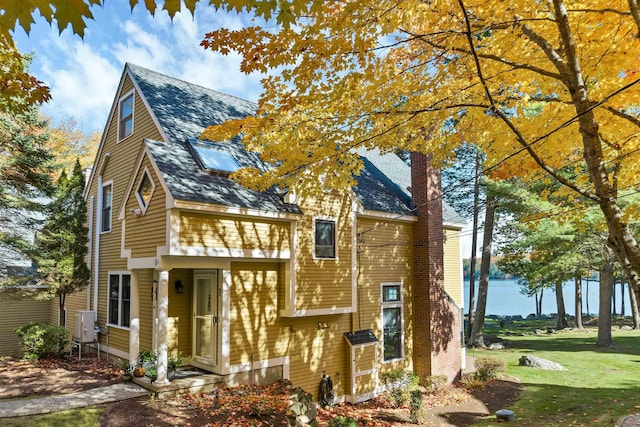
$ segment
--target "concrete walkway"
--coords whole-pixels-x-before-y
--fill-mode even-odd
[[[120,383],[79,392],[42,397],[20,399],[16,399],[0,401],[0,418],[15,417],[48,413],[91,406],[100,404],[113,402],[137,397],[146,395],[150,392],[139,385],[131,383]]]

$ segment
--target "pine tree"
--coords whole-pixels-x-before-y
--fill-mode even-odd
[[[50,293],[58,296],[61,318],[64,311],[66,296],[82,289],[87,283],[89,276],[89,271],[86,263],[88,236],[86,207],[83,196],[84,188],[84,175],[80,164],[77,160],[74,169],[70,177],[63,171],[57,183],[57,190],[55,199],[50,206],[50,214],[38,238],[37,245],[39,249],[38,260],[38,273],[42,282],[48,285]]]
[[[51,177],[53,173],[52,156],[46,147],[47,135],[45,121],[40,119],[37,107],[29,107],[24,113],[16,114],[0,111],[0,176],[0,265],[5,267],[23,264],[25,259],[31,259],[34,254],[33,237],[44,217],[45,205],[55,189]],[[3,285],[18,284],[31,279],[27,277],[9,277],[6,270],[0,273],[0,281]]]

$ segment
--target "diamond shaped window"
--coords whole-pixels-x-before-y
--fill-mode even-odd
[[[146,211],[151,199],[155,186],[153,182],[147,169],[145,168],[139,183],[136,194],[138,201],[143,212]]]

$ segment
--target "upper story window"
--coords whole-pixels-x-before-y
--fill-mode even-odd
[[[136,195],[138,202],[141,207],[143,212],[146,211],[155,188],[155,185],[152,180],[148,171],[145,167],[142,177],[137,188]]]
[[[403,334],[403,308],[402,287],[401,283],[382,283],[382,322],[383,338],[382,342],[383,350],[383,361],[390,361],[403,358],[403,345],[404,341]]]
[[[107,232],[111,231],[112,219],[112,183],[104,184],[102,188],[101,205],[101,219],[100,232]]]
[[[133,130],[133,119],[134,99],[134,95],[132,91],[130,93],[121,98],[119,102],[118,117],[118,141],[122,140],[132,134]]]
[[[332,259],[336,259],[336,223],[334,220],[316,219],[314,223],[314,258]]]
[[[130,323],[130,290],[131,276],[128,274],[121,273],[123,274],[109,274],[108,319],[108,323],[115,326],[129,327]]]

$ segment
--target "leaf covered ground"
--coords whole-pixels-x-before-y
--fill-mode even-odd
[[[288,386],[275,384],[265,387],[245,385],[220,389],[210,393],[181,396],[165,400],[156,400],[146,397],[103,405],[99,423],[101,427],[140,426],[167,427],[180,426],[201,427],[224,426],[288,426]],[[66,357],[38,362],[32,362],[8,358],[0,358],[0,400],[42,396],[68,393],[106,385],[121,381],[122,371],[107,361],[91,355],[80,360]],[[483,388],[472,392],[456,387],[449,387],[438,392],[424,393],[425,418],[423,425],[441,426],[446,425],[464,426],[513,402],[520,393],[521,385],[510,381],[492,381]],[[319,409],[318,420],[320,426],[327,425],[331,419],[340,416],[356,420],[359,426],[377,427],[413,425],[410,419],[408,406],[396,407],[391,400],[381,397],[355,405],[346,403]],[[29,417],[24,417],[24,425],[29,425]]]

